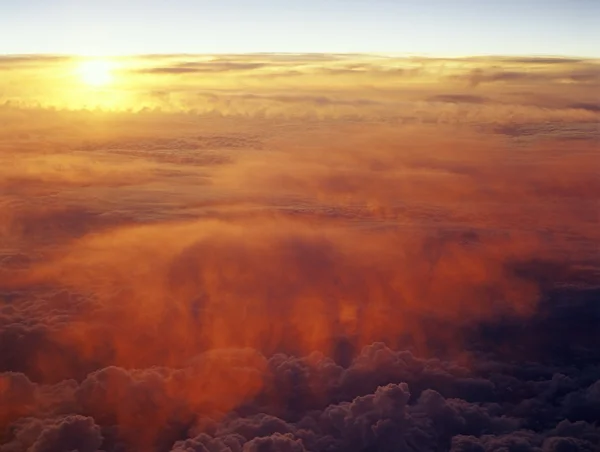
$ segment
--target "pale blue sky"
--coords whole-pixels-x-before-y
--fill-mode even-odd
[[[432,54],[446,56],[493,54],[516,55],[564,55],[600,57],[600,0],[262,0],[0,0],[0,53],[86,53],[99,54],[271,52],[371,52]]]

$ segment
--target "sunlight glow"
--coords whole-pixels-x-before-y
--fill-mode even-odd
[[[86,84],[95,87],[105,86],[113,81],[113,73],[114,65],[112,62],[103,60],[90,60],[80,63],[78,69],[78,73],[81,79]]]

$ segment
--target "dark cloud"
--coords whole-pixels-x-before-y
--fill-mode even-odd
[[[590,67],[571,71],[566,74],[565,73],[565,77],[572,81],[576,82],[585,83],[591,83],[596,84],[600,83],[600,69],[597,65]]]
[[[185,151],[236,149],[259,149],[263,146],[261,137],[255,134],[239,133],[222,134],[224,135],[207,133],[195,136],[189,136],[184,139],[178,138],[129,139],[88,141],[77,147],[84,151],[116,151],[120,153],[124,153],[140,151],[139,155],[147,158],[147,153],[151,152],[162,151],[181,152]]]
[[[40,419],[30,418],[22,419],[14,425],[6,443],[0,447],[1,452],[18,452],[22,451],[41,452],[69,451],[88,452],[98,452],[103,440],[100,428],[92,418],[74,415],[53,419]]]
[[[460,103],[468,103],[481,104],[490,102],[489,99],[481,96],[466,94],[440,94],[429,98],[428,97],[428,101],[435,102]]]
[[[507,64],[528,65],[532,64],[536,65],[551,65],[574,64],[586,62],[589,60],[584,59],[559,56],[552,57],[538,56],[526,56],[522,57],[508,56],[489,55],[487,56],[458,57],[449,58],[437,57],[412,57],[406,58],[413,61],[424,62],[432,61],[435,62],[447,62],[462,63],[466,64],[470,63],[485,64]]]
[[[568,108],[580,109],[590,111],[595,113],[599,113],[600,111],[600,103],[584,102],[580,102],[582,103],[576,103],[568,105]]]
[[[74,58],[69,56],[51,55],[0,55],[0,70],[38,69],[46,67],[48,64],[59,63],[65,63],[73,60]]]
[[[518,58],[512,57],[501,59],[506,63],[529,64],[553,65],[556,64],[571,64],[580,63],[586,60],[573,58],[559,57],[520,57]]]
[[[595,142],[600,136],[598,129],[594,123],[549,123],[544,125],[536,124],[517,124],[496,126],[492,129],[496,133],[516,138],[539,138],[549,140],[580,140],[584,141]]]
[[[381,102],[371,99],[338,99],[327,96],[301,95],[285,94],[272,94],[268,95],[254,94],[246,94],[212,95],[208,93],[201,93],[201,95],[221,101],[233,101],[237,100],[254,101],[258,102],[265,101],[292,104],[312,104],[318,106],[352,106],[362,107],[382,105]]]
[[[597,83],[600,79],[600,73],[597,67],[594,66],[589,68],[575,69],[568,69],[561,71],[546,72],[537,70],[508,70],[486,69],[477,68],[472,70],[468,74],[453,75],[449,77],[455,79],[468,81],[470,85],[475,86],[485,83],[529,84],[544,83],[560,83],[566,81],[585,83]]]
[[[142,73],[157,74],[181,74],[201,72],[195,68],[185,67],[158,67],[156,68],[146,69],[138,71]]]
[[[467,80],[472,86],[477,86],[483,83],[506,82],[514,83],[533,82],[545,82],[552,80],[554,77],[549,78],[547,74],[521,71],[494,71],[478,69],[475,69],[467,75],[456,76],[456,78]]]
[[[561,369],[571,376],[554,373],[559,369],[547,364],[527,369],[497,361],[462,367],[456,362],[417,358],[409,352],[396,352],[381,344],[365,347],[346,369],[318,353],[302,358],[280,355],[271,357],[266,368],[245,352],[203,358],[191,367],[181,370],[155,368],[142,371],[107,368],[91,374],[70,393],[76,402],[70,409],[80,414],[42,419],[28,417],[25,411],[4,411],[14,422],[5,437],[4,451],[21,451],[34,446],[42,450],[94,450],[148,449],[181,451],[188,450],[263,450],[286,451],[419,450],[496,451],[513,448],[520,450],[595,450],[600,444],[600,429],[594,425],[598,382],[579,388],[587,377],[568,364]],[[49,398],[53,392],[32,383],[21,374],[3,374],[3,407],[16,406],[35,414],[43,402],[59,413],[67,396]],[[257,394],[248,393],[241,406],[226,415],[211,410],[211,400],[221,406],[223,395],[230,394],[232,387],[224,383],[223,377],[240,381],[242,367],[230,367],[234,362],[253,370],[260,379],[276,379]],[[557,346],[562,340],[555,337],[547,337],[546,346]],[[229,367],[219,367],[221,374],[210,377],[217,361]],[[192,388],[200,381],[205,389],[198,392]],[[213,418],[196,417],[201,412]],[[214,392],[221,386],[227,393]],[[116,436],[109,426],[117,426]],[[533,325],[534,331],[544,330]]]
[[[213,62],[193,62],[181,63],[175,66],[169,67],[155,67],[138,70],[139,73],[156,74],[176,74],[199,73],[218,73],[236,71],[246,71],[263,68],[268,66],[268,63],[254,62],[215,61]]]

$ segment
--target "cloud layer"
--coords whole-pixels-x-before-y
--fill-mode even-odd
[[[327,55],[262,55],[207,57],[176,55],[122,59],[113,85],[95,91],[70,78],[76,58],[5,57],[0,59],[0,121],[7,126],[0,129],[0,451],[160,452],[339,451],[594,451],[600,447],[598,343],[599,232],[598,110],[590,99],[599,82],[597,62],[584,60],[495,58],[433,59]]]

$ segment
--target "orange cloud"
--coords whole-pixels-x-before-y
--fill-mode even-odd
[[[553,392],[572,395],[553,401],[552,417],[587,421],[594,389],[547,368],[529,379],[481,357],[486,339],[474,332],[506,322],[542,322],[547,295],[559,284],[592,284],[597,278],[598,208],[598,112],[589,100],[597,62],[519,58],[403,59],[329,55],[196,57],[180,56],[127,59],[119,87],[128,95],[115,111],[82,110],[78,103],[63,104],[64,84],[29,80],[16,84],[15,95],[0,110],[0,175],[0,407],[1,441],[16,450],[166,450],[280,447],[289,450],[345,450],[355,443],[372,448],[421,430],[440,451],[452,444],[487,444],[482,431],[502,437],[539,415],[519,402],[496,406],[498,398],[533,393],[540,399]],[[492,352],[539,353],[550,333],[522,327],[510,331],[524,335],[518,345],[503,337]],[[2,82],[24,74],[22,65],[45,65],[49,75],[72,60],[3,60]],[[529,432],[528,441],[540,445],[556,432],[585,427],[545,425],[542,432]],[[371,426],[369,419],[394,428],[370,429],[358,439],[356,424]],[[468,85],[474,74],[481,78],[475,88]]]

